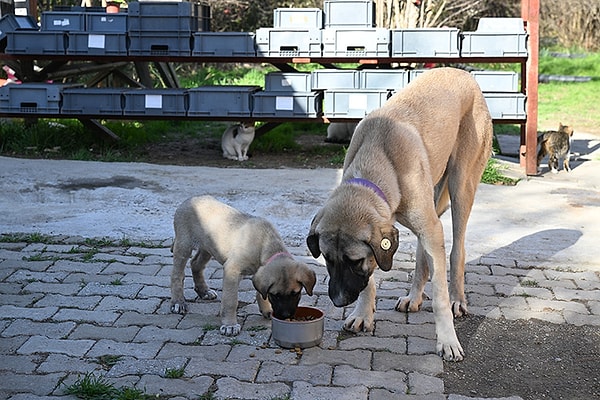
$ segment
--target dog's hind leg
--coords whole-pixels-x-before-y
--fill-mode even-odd
[[[194,289],[200,299],[205,300],[212,300],[217,297],[217,293],[213,290],[209,288],[205,280],[204,273],[205,267],[208,262],[211,258],[211,254],[203,250],[199,250],[196,254],[191,261],[191,265],[192,275],[194,283]]]
[[[185,274],[185,267],[189,258],[190,258],[192,252],[191,247],[186,244],[182,244],[175,238],[172,249],[173,255],[173,269],[172,269],[170,282],[171,286],[171,312],[183,314],[187,312],[187,304],[186,304],[183,290]]]

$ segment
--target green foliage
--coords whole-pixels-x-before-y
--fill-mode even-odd
[[[294,141],[294,128],[293,124],[286,123],[278,126],[254,140],[251,146],[251,150],[258,150],[262,152],[279,152],[293,150],[301,147]]]
[[[101,376],[97,376],[90,372],[77,379],[76,382],[66,387],[65,393],[72,395],[80,399],[91,400],[146,400],[154,397],[146,394],[142,391],[131,387],[125,387],[117,388],[111,384]]]
[[[165,369],[164,376],[165,378],[172,379],[177,379],[183,377],[185,372],[185,367],[182,367],[178,368],[169,368]]]
[[[589,76],[600,80],[600,53],[590,53],[588,54],[575,51],[564,50],[561,52],[572,55],[569,57],[559,57],[547,50],[541,50],[539,60],[539,74],[556,75]]]
[[[481,183],[492,184],[511,185],[515,185],[518,181],[514,179],[504,176],[501,172],[501,166],[496,159],[490,158],[487,164],[481,179]]]

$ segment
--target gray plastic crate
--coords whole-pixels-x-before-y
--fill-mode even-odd
[[[273,27],[278,28],[288,28],[297,29],[295,28],[307,29],[314,28],[319,29],[323,29],[323,10],[316,8],[278,8],[274,10],[274,18]]]
[[[191,48],[192,36],[187,34],[183,35],[170,35],[159,31],[151,33],[150,32],[138,33],[128,32],[129,41],[128,54],[133,55],[158,56],[191,56]]]
[[[62,102],[61,113],[66,114],[99,115],[123,115],[123,92],[128,89],[110,88],[65,88],[62,92]]]
[[[81,12],[57,11],[46,11],[42,12],[41,21],[41,30],[45,31],[78,32],[85,31],[85,13]]]
[[[186,1],[170,1],[140,1],[129,2],[127,14],[133,17],[169,16],[173,16],[190,17],[196,15],[198,11],[197,3]]]
[[[482,91],[487,92],[517,92],[519,89],[519,77],[516,72],[498,71],[472,71],[471,73],[478,83]]]
[[[126,33],[87,33],[72,32],[68,34],[68,43],[66,53],[76,55],[128,55],[127,44],[127,37]]]
[[[265,91],[274,92],[311,92],[311,73],[304,73],[300,72],[296,73],[286,72],[270,72],[265,77]]]
[[[124,115],[134,115],[173,116],[186,116],[186,89],[134,89],[123,92],[125,103],[123,110]]]
[[[335,27],[357,28],[364,27],[376,27],[376,19],[375,2],[371,0],[324,0],[324,11],[325,17],[324,28]]]
[[[338,89],[334,90],[326,90],[324,93],[323,116],[327,118],[363,118],[372,111],[379,108],[393,95],[394,91],[384,90],[349,90]]]
[[[409,75],[407,70],[397,69],[392,69],[388,70],[382,69],[366,69],[360,71],[360,89],[375,89],[382,90],[380,89],[396,90],[404,88],[408,83]]]
[[[257,56],[268,57],[320,57],[322,44],[321,35],[321,30],[317,29],[298,29],[268,28],[258,28],[255,39],[256,43]]]
[[[195,88],[188,89],[189,103],[188,116],[208,116],[231,117],[251,117],[253,106],[253,94],[262,89],[258,86],[204,86]]]
[[[322,30],[323,53],[323,57],[390,57],[390,30],[383,28],[346,29],[336,28],[326,28]]]
[[[422,57],[433,58],[437,57],[452,58],[459,57],[460,53],[459,49],[460,43],[459,30],[456,28],[420,28],[416,29],[391,30],[391,57]]]
[[[526,97],[523,93],[483,93],[492,119],[497,120],[526,120],[526,111],[525,107]]]
[[[478,29],[473,32],[461,32],[461,57],[528,57],[527,44],[527,34],[524,29],[523,20],[519,18],[481,18],[478,24]]]
[[[10,84],[0,87],[0,111],[8,113],[39,114],[59,114],[60,110],[61,90],[63,85],[40,83],[23,83],[21,84]]]
[[[252,115],[254,117],[271,117],[294,118],[316,118],[322,114],[322,102],[323,96],[322,92],[288,92],[274,91],[270,92],[262,91],[254,94],[253,98],[254,104]]]
[[[98,12],[96,13],[86,13],[86,32],[117,33],[127,33],[127,13],[112,13]]]
[[[409,73],[409,83],[416,79],[418,76],[427,71],[427,69],[417,69],[413,70],[410,70]]]
[[[64,55],[66,50],[66,44],[67,38],[65,32],[21,31],[7,32],[7,46],[5,51],[7,54],[48,55]]]
[[[193,43],[192,56],[202,56],[241,57],[256,56],[255,43],[255,37],[254,33],[244,32],[198,32],[193,34]]]
[[[360,88],[360,71],[356,70],[330,69],[321,69],[312,71],[311,75],[312,87],[311,85],[312,90],[343,89],[356,89]]]
[[[38,31],[39,29],[38,25],[33,17],[25,15],[23,16],[11,14],[6,14],[0,18],[0,52],[4,51],[6,47],[7,38],[7,32],[13,32],[17,30],[21,30]]]
[[[129,31],[138,32],[151,32],[155,31],[159,28],[164,32],[186,32],[190,33],[203,30],[208,30],[210,17],[209,12],[209,8],[195,2],[185,1],[144,1],[142,2],[132,2],[128,4],[128,27]]]

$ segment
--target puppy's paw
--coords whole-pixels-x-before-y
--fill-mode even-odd
[[[358,333],[362,331],[367,332],[372,332],[374,328],[374,322],[373,313],[369,316],[365,316],[355,315],[353,313],[346,319],[343,328],[344,330],[355,333]]]
[[[171,312],[173,313],[180,314],[184,314],[188,311],[188,307],[185,301],[173,301],[171,305]]]
[[[443,357],[444,360],[457,362],[463,360],[465,354],[458,340],[458,339],[447,342],[441,341],[438,339],[436,348],[439,356]]]
[[[236,336],[240,333],[241,329],[241,328],[240,324],[236,324],[228,325],[225,324],[220,327],[220,332],[222,335],[229,336]]]
[[[467,304],[466,301],[454,301],[452,304],[452,311],[455,318],[458,318],[464,316],[468,314]]]

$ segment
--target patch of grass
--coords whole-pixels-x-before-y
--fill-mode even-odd
[[[276,127],[253,141],[251,145],[251,150],[255,150],[267,153],[281,152],[286,151],[294,150],[300,147],[294,139],[295,135],[293,126],[290,124],[283,124]]]
[[[530,279],[526,279],[521,282],[521,286],[528,287],[539,287],[539,283],[537,281]]]
[[[123,387],[117,388],[101,376],[97,376],[92,373],[87,373],[82,377],[78,378],[75,383],[66,387],[65,394],[73,395],[78,398],[88,400],[148,400],[156,397],[145,394],[144,391],[130,387]]]
[[[115,278],[114,280],[110,282],[110,285],[118,286],[123,285],[123,283],[121,279],[122,278]]]
[[[180,378],[184,376],[185,368],[186,367],[182,367],[178,368],[166,368],[164,373],[164,377],[170,379],[176,379]]]
[[[52,244],[56,242],[49,236],[38,233],[27,234],[17,233],[12,233],[10,234],[4,234],[0,235],[0,242],[5,243],[21,243],[21,242],[30,244],[33,243],[41,243]]]
[[[539,130],[557,129],[560,123],[573,126],[575,132],[574,137],[576,137],[578,131],[583,132],[598,132],[598,127],[600,127],[600,74],[597,80],[593,80],[589,82],[577,83],[568,83],[552,82],[539,85],[538,90],[539,102],[538,100]]]
[[[104,355],[97,357],[97,362],[105,369],[109,369],[118,363],[123,357],[118,355]]]
[[[491,184],[514,185],[518,182],[518,180],[504,176],[501,172],[501,167],[497,160],[490,158],[487,164],[481,179],[481,183]]]

